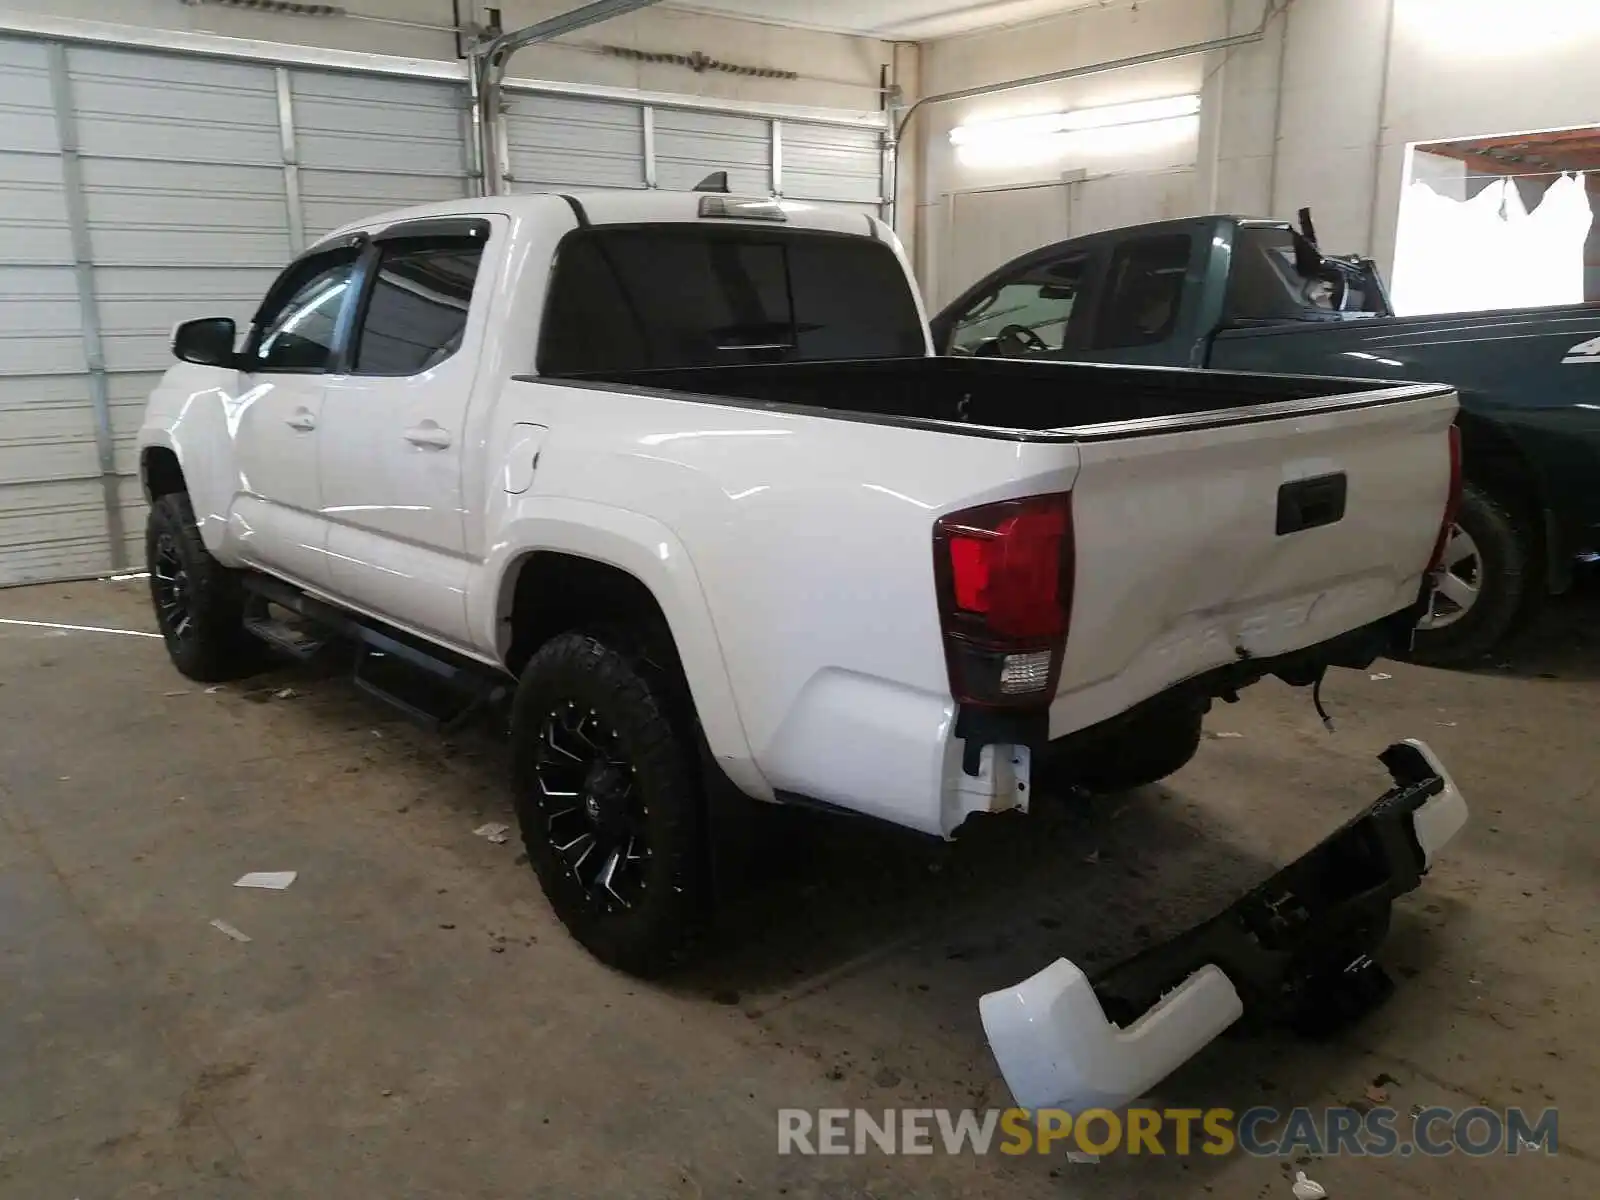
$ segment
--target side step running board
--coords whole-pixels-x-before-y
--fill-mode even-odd
[[[326,639],[315,635],[305,628],[274,618],[264,611],[247,615],[244,623],[247,631],[288,655],[302,661],[307,661],[315,657],[327,644]],[[265,602],[258,606],[265,610]]]
[[[245,580],[251,611],[245,626],[253,634],[301,661],[314,657],[336,639],[356,645],[353,680],[358,689],[390,705],[425,725],[448,733],[509,695],[509,681],[487,666],[439,648],[393,627],[367,620],[316,599],[273,577],[250,575]],[[269,603],[289,611],[302,621],[276,620],[267,613]]]

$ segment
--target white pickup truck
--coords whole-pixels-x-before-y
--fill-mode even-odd
[[[228,317],[183,322],[139,435],[153,601],[172,661],[189,677],[211,681],[248,671],[263,640],[300,655],[336,641],[357,646],[356,680],[413,710],[448,720],[509,694],[516,808],[529,858],[557,915],[602,960],[645,975],[675,962],[707,914],[716,794],[848,810],[947,838],[973,815],[1028,808],[1037,764],[1088,789],[1121,789],[1170,774],[1194,753],[1209,702],[1270,674],[1307,686],[1331,665],[1364,666],[1412,629],[1459,483],[1448,387],[932,356],[925,316],[895,236],[863,214],[707,192],[526,195],[454,202],[377,217],[326,237],[283,270],[241,341]],[[1110,1103],[1139,1094],[1257,1002],[1268,1009],[1358,966],[1389,910],[1466,818],[1460,795],[1426,746],[1391,749],[1395,790],[1276,881],[1295,901],[1262,891],[1162,955],[1093,981],[1066,959],[981,1003],[991,1045],[1023,1105]]]

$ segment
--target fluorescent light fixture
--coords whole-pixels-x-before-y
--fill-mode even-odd
[[[949,132],[950,143],[959,147],[971,147],[979,144],[1014,143],[1076,132],[1191,117],[1200,112],[1201,96],[1192,94],[1165,98],[1031,115],[959,126]]]

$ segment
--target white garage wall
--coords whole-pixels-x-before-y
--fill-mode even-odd
[[[1072,108],[1121,103],[1200,92],[1206,60],[1193,57],[929,107],[914,119],[923,124],[916,139],[923,151],[921,217],[917,227],[918,271],[926,291],[941,304],[982,273],[985,245],[1009,244],[1009,238],[973,229],[970,214],[1061,202],[1061,236],[1074,236],[1119,224],[1183,215],[1193,209],[1193,173],[1199,150],[1200,119],[1190,118],[1134,130],[1105,130],[1057,140],[1050,151],[1028,161],[1003,160],[959,150],[949,143],[949,131],[957,125]],[[1124,4],[1080,10],[1052,20],[933,42],[923,47],[922,91],[934,95],[1216,37],[1220,5],[1208,0],[1147,0],[1136,7]],[[1066,173],[1083,180],[1068,187],[1030,191],[1009,206],[991,197],[977,204],[962,193],[1060,182]]]
[[[1301,204],[1313,207],[1322,239],[1332,250],[1372,252],[1386,269],[1392,262],[1399,197],[1409,146],[1417,142],[1594,124],[1600,113],[1600,0],[1294,0],[1258,44],[930,108],[912,135],[925,158],[919,180],[919,273],[934,296],[946,295],[953,281],[938,279],[951,248],[939,244],[951,192],[1059,180],[1064,170],[1121,178],[1114,203],[1097,206],[1114,224],[1188,212],[1224,211],[1291,219]],[[931,94],[1151,52],[1256,29],[1268,0],[1143,0],[1105,6],[1018,28],[933,42],[922,51],[923,92]],[[1041,161],[1004,166],[961,163],[948,143],[948,129],[964,122],[1199,91],[1204,101],[1192,139],[1142,147],[1130,131]]]
[[[1594,124],[1600,117],[1600,2],[1584,0],[1393,0],[1392,21],[1388,4],[1298,0],[1290,13],[1276,196],[1262,199],[1280,216],[1309,201],[1317,209],[1319,232],[1331,247],[1371,251],[1385,267],[1392,263],[1399,199],[1408,146],[1417,142]],[[1344,99],[1354,94],[1367,100],[1352,107]]]

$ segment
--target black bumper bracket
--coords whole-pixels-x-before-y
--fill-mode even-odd
[[[1286,1025],[1306,1034],[1322,1035],[1344,1027],[1389,996],[1393,984],[1371,956],[1387,933],[1393,899],[1415,889],[1427,867],[1410,818],[1423,803],[1443,790],[1444,780],[1413,745],[1398,742],[1380,755],[1395,784],[1377,801],[1329,837],[1210,920],[1101,973],[1091,982],[1107,1016],[1124,1029],[1201,966],[1212,963],[1226,974],[1243,1001],[1245,1026]]]

